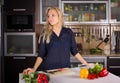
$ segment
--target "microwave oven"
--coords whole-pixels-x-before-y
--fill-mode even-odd
[[[34,31],[34,16],[32,15],[20,15],[16,14],[18,15],[7,15],[7,22],[6,31],[24,31],[22,32],[26,31],[24,32],[30,31]]]

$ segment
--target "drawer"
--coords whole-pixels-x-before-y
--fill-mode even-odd
[[[119,67],[113,66],[115,67],[111,66],[108,68],[108,71],[118,76],[120,76],[120,65]]]
[[[106,65],[111,66],[120,66],[120,57],[108,57],[107,62],[108,64]]]

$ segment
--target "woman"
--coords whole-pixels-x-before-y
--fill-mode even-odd
[[[71,29],[63,27],[64,22],[63,21],[63,15],[59,8],[55,7],[49,7],[46,12],[46,25],[45,23],[44,30],[42,32],[40,39],[40,43],[38,56],[35,64],[33,68],[28,68],[23,71],[23,73],[27,74],[33,72],[35,72],[41,63],[42,63],[43,67],[42,68],[43,70],[47,70],[61,68],[66,68],[70,67],[70,53],[74,56],[83,64],[88,65],[88,64],[82,57],[79,53],[78,53],[76,44],[75,40],[74,35]]]

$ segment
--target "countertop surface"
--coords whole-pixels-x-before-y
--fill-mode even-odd
[[[71,70],[75,73],[73,74],[68,74],[64,75],[66,74],[62,75],[58,75],[50,78],[50,79],[49,83],[120,83],[120,77],[117,76],[111,73],[107,74],[109,75],[105,77],[100,77],[96,79],[92,80],[86,79],[81,79],[79,76],[79,74],[80,68],[71,68]],[[19,74],[19,83],[25,83],[24,80],[21,79],[21,74]]]
[[[72,70],[76,73],[73,75],[69,75],[56,77],[52,78],[49,83],[120,83],[120,77],[116,76],[111,73],[109,73],[109,75],[105,77],[101,77],[97,79],[91,80],[85,79],[81,79],[79,76],[79,70],[81,69],[77,68],[75,68]]]

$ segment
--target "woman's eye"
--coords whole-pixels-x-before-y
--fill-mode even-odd
[[[54,14],[51,15],[47,16],[48,18],[57,16]]]
[[[47,16],[48,18],[50,17],[48,16]]]

